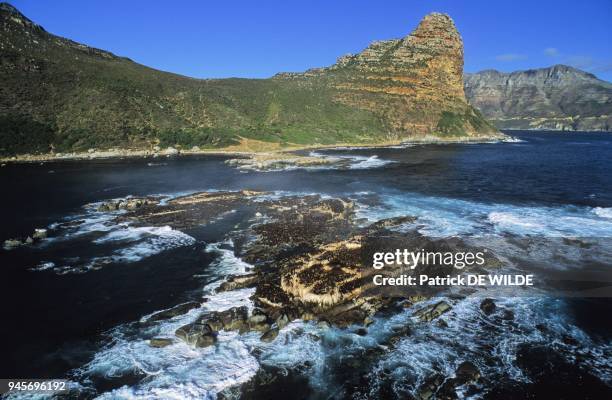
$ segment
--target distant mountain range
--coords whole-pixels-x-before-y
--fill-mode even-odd
[[[593,131],[612,131],[612,84],[601,80],[589,73],[564,65],[556,65],[549,68],[504,73],[493,70],[488,70],[473,74],[465,74],[465,92],[469,102],[478,109],[500,129],[570,130]]]
[[[450,16],[434,13],[425,17],[413,33],[401,39],[376,42],[359,54],[342,57],[332,67],[310,70],[303,73],[281,74],[269,79],[194,79],[149,68],[122,57],[50,34],[7,3],[0,3],[0,152],[6,154],[30,152],[69,151],[115,147],[144,149],[156,146],[171,146],[217,148],[256,142],[260,148],[275,148],[291,145],[318,145],[348,143],[385,143],[433,135],[444,138],[475,139],[501,136],[498,130],[487,122],[465,99],[463,84],[463,42]]]

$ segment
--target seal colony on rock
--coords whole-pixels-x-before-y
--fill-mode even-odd
[[[412,292],[408,295],[400,289],[383,291],[371,282],[374,271],[371,264],[373,252],[394,248],[419,248],[442,251],[452,251],[470,248],[459,239],[431,239],[420,234],[415,229],[399,232],[392,228],[414,225],[418,220],[409,215],[384,220],[362,227],[355,218],[355,202],[345,198],[324,198],[318,195],[276,197],[267,192],[244,190],[243,191],[203,192],[175,198],[164,202],[147,199],[131,199],[129,204],[140,204],[115,217],[118,222],[126,222],[133,226],[170,226],[174,229],[187,230],[210,222],[229,212],[243,212],[251,216],[250,222],[240,226],[230,234],[236,255],[253,266],[253,270],[241,275],[229,276],[217,289],[218,293],[254,287],[251,299],[255,307],[250,313],[246,307],[235,307],[225,311],[205,313],[191,323],[176,330],[176,337],[196,347],[213,346],[219,331],[261,331],[263,341],[272,341],[281,329],[294,319],[313,320],[339,327],[347,327],[354,324],[367,326],[371,321],[371,317],[379,311],[400,303],[414,304],[431,296],[433,292]],[[425,308],[414,315],[421,321],[431,321],[452,308],[447,302],[441,302],[430,308]],[[148,322],[170,318],[193,309],[196,303],[187,303],[151,316]],[[452,271],[452,265],[427,265],[427,274],[443,276]],[[397,265],[384,269],[386,274],[397,273],[401,268]],[[109,206],[102,204],[98,210],[115,209],[116,201],[111,201]],[[423,273],[424,265],[406,271],[413,274]],[[152,345],[161,345],[163,341],[154,341]]]

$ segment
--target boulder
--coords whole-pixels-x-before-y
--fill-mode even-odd
[[[34,243],[34,241],[32,237],[28,236],[25,241],[24,243],[29,245]]]
[[[363,328],[358,328],[355,332],[357,335],[362,336],[366,336],[368,332],[367,329]]]
[[[174,343],[175,342],[171,339],[167,338],[153,338],[149,340],[149,344],[151,347],[160,348],[168,346]]]
[[[436,393],[444,381],[444,377],[440,374],[436,374],[426,379],[422,385],[418,389],[415,397],[419,400],[429,400],[435,398]]]
[[[18,247],[24,244],[23,243],[21,240],[17,239],[7,239],[6,241],[5,239],[3,246],[5,250],[10,250]]]
[[[513,311],[509,309],[505,309],[502,316],[502,319],[509,321],[514,320],[515,316],[514,312]]]
[[[188,324],[179,328],[175,331],[175,335],[187,343],[196,347],[206,347],[216,343],[216,333],[212,330],[208,324],[201,320],[199,320],[193,323]]]
[[[32,234],[33,239],[38,240],[47,238],[48,231],[46,230],[48,229],[35,229],[33,235]]]
[[[493,299],[489,298],[485,298],[482,302],[481,301],[480,308],[485,315],[489,315],[496,311],[496,305]]]
[[[278,336],[279,330],[278,328],[271,328],[263,334],[260,338],[261,341],[266,342],[271,342]]]
[[[427,306],[418,310],[413,315],[418,318],[421,322],[429,322],[437,318],[441,315],[451,310],[453,308],[449,304],[444,301],[440,301],[440,302]]]
[[[224,311],[217,313],[219,319],[223,326],[223,330],[234,330],[245,331],[247,327],[247,322],[248,311],[247,307],[243,306],[241,307],[234,307]]]
[[[480,377],[480,371],[473,363],[468,361],[464,361],[457,367],[456,372],[456,376],[457,384],[460,385],[468,383],[477,381]]]
[[[277,327],[280,329],[281,329],[287,325],[290,321],[290,320],[287,314],[283,313],[277,318],[276,323]]]
[[[221,284],[217,290],[217,292],[222,292],[240,289],[250,287],[254,287],[257,282],[257,274],[248,274],[246,275],[240,275],[231,277],[226,281]]]

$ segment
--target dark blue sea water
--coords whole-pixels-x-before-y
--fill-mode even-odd
[[[5,165],[0,171],[2,221],[0,239],[28,236],[35,229],[78,220],[73,228],[57,229],[50,239],[37,246],[0,252],[0,301],[4,323],[0,324],[1,377],[67,377],[80,386],[82,397],[171,397],[214,398],[214,393],[233,384],[245,382],[263,365],[295,370],[308,359],[313,367],[303,372],[310,397],[325,398],[333,393],[344,393],[341,359],[376,344],[377,333],[363,338],[335,329],[316,341],[287,332],[284,344],[264,345],[250,335],[224,338],[212,354],[178,346],[154,350],[144,343],[147,335],[130,324],[146,315],[185,301],[201,299],[210,285],[220,277],[244,267],[234,255],[226,236],[244,216],[236,214],[216,223],[186,232],[153,229],[140,231],[108,226],[109,218],[85,205],[113,198],[158,194],[174,196],[195,191],[250,189],[271,191],[279,195],[310,193],[349,196],[362,205],[358,215],[368,221],[398,215],[415,215],[422,224],[421,233],[437,237],[497,235],[501,237],[612,238],[612,134],[598,133],[538,133],[512,132],[520,141],[508,143],[398,146],[394,148],[324,150],[314,155],[347,159],[342,168],[291,169],[269,172],[241,171],[225,164],[226,156],[200,156],[172,158],[50,162],[38,164]],[[612,382],[610,319],[612,304],[608,299],[511,299],[499,300],[516,313],[515,327],[504,323],[485,331],[476,315],[479,301],[467,299],[456,305],[448,329],[423,328],[372,367],[366,381],[372,391],[361,398],[402,398],[400,393],[411,393],[433,370],[448,374],[466,356],[493,380],[485,398],[520,398],[542,394],[537,391],[554,385],[551,375],[562,372],[569,383],[590,382],[595,394],[604,393]],[[378,319],[370,331],[382,333],[410,315]],[[211,309],[240,304],[248,292],[234,298],[213,299]],[[87,269],[92,260],[110,256],[112,261],[100,269]],[[157,328],[156,333],[171,332],[185,320]],[[297,329],[322,335],[314,325],[302,323]],[[538,362],[553,367],[548,373],[535,368]],[[121,240],[108,240],[108,234],[123,235]],[[546,333],[533,327],[545,323]]]

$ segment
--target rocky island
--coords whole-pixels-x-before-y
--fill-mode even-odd
[[[437,319],[452,309],[452,303],[443,300],[429,301],[436,292],[380,290],[372,284],[371,254],[382,249],[415,248],[437,251],[466,251],[471,248],[458,238],[432,239],[417,232],[418,218],[405,216],[380,220],[372,224],[365,224],[357,218],[353,201],[345,198],[323,198],[319,195],[273,198],[267,192],[244,190],[233,192],[202,192],[163,201],[158,198],[132,198],[128,200],[107,202],[97,206],[100,212],[123,210],[127,211],[116,216],[116,223],[134,226],[167,226],[185,231],[209,222],[233,210],[250,214],[249,222],[237,227],[231,238],[236,255],[253,267],[236,275],[230,275],[216,287],[216,294],[250,288],[252,307],[238,306],[219,311],[200,311],[192,322],[177,328],[173,337],[150,336],[149,345],[158,348],[169,346],[181,341],[198,349],[215,345],[219,334],[233,331],[243,334],[257,332],[262,342],[271,342],[277,339],[280,331],[293,321],[314,321],[319,329],[342,328],[355,330],[356,334],[365,336],[376,315],[390,315],[410,308],[414,310],[414,323],[423,324],[437,322],[443,327],[445,322]],[[475,365],[466,360],[452,377],[433,377],[419,389],[419,399],[426,399],[435,393],[454,393],[456,388],[480,380],[480,373]],[[203,302],[189,302],[152,314],[141,322],[141,329],[146,332],[154,324],[180,316],[206,305],[208,299],[204,297]],[[403,338],[411,334],[410,324],[396,327],[379,346],[366,355],[365,365],[388,353]],[[257,375],[246,384],[228,388],[220,394],[224,399],[253,391],[260,392],[273,383]],[[441,265],[427,265],[406,272],[414,275],[425,272],[432,276],[445,276],[452,271],[452,267]],[[484,299],[482,307],[487,316],[495,312],[495,303],[490,299]],[[498,268],[499,261],[492,253],[487,256],[487,268]],[[395,266],[388,273],[397,273],[400,266]],[[486,270],[479,268],[465,270],[472,272]],[[409,228],[399,232],[398,227]]]

